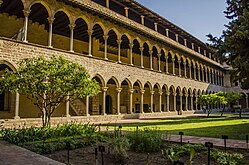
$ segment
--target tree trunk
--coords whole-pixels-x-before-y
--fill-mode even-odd
[[[239,117],[241,120],[242,116],[242,108],[240,108],[239,113]]]
[[[222,117],[224,113],[225,108],[224,106],[221,113],[221,117]]]

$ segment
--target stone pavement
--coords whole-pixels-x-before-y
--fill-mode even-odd
[[[12,144],[10,144],[6,142],[0,141],[0,165],[64,165],[64,164],[53,160],[48,158],[32,152],[28,150]]]
[[[205,144],[205,142],[211,142],[215,145],[213,146],[224,147],[224,141],[223,139],[215,138],[204,137],[186,136],[184,134],[182,138],[184,144],[185,143],[189,143],[187,142],[194,144]],[[227,139],[226,146],[229,148],[236,148],[247,149],[248,147],[248,145],[244,139],[244,141],[240,140],[237,140]],[[163,135],[163,138],[170,141],[175,142],[180,142],[180,135]]]

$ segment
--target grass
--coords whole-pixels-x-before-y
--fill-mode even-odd
[[[208,137],[221,138],[222,135],[228,135],[229,139],[232,139],[245,140],[245,136],[249,134],[249,119],[240,119],[224,117],[220,118],[214,118],[194,117],[190,117],[188,118],[173,118],[169,119],[153,120],[145,121],[141,123],[136,123],[122,124],[123,128],[123,130],[134,130],[138,125],[140,129],[142,128],[146,128],[155,127],[157,128],[164,133],[171,134],[177,134],[180,132],[178,131],[183,131],[185,135],[194,136],[204,137]]]

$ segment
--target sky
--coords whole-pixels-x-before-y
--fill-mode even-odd
[[[208,41],[206,35],[210,33],[215,36],[220,36],[222,32],[225,28],[224,25],[228,23],[228,21],[225,16],[224,12],[226,8],[226,0],[135,0],[165,18],[171,22],[205,43]]]

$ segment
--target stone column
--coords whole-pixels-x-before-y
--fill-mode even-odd
[[[66,98],[67,102],[66,103],[66,117],[70,117],[69,110],[70,112],[70,107],[69,94]]]
[[[129,8],[127,7],[123,8],[125,9],[125,16],[128,17],[129,17]]]
[[[176,58],[172,57],[172,61],[173,71],[173,75],[175,75],[175,59]]]
[[[198,95],[196,95],[196,100],[195,105],[196,103],[195,107],[196,105],[196,110],[198,110]]]
[[[180,99],[180,112],[179,110],[180,113],[178,114],[182,114],[182,110],[183,112],[182,107],[182,101],[183,103],[182,98],[183,95],[181,94],[179,95]]]
[[[202,82],[206,82],[204,80],[204,68],[202,68]]]
[[[141,47],[138,49],[140,49],[141,55],[141,68],[144,68],[143,63],[143,49],[145,48]]]
[[[185,110],[188,111],[188,94],[185,94],[185,98],[186,102],[185,101],[186,106],[185,104]]]
[[[193,100],[193,95],[190,95],[191,99],[191,110],[193,110],[193,103],[194,105]]]
[[[173,95],[174,100],[173,98],[174,102],[174,109],[172,110],[176,111],[176,98],[177,94],[175,92]]]
[[[194,80],[196,80],[197,79],[196,74],[196,67],[197,66],[193,65],[194,71]]]
[[[106,0],[106,7],[109,8],[109,0]]]
[[[104,87],[102,88],[103,92],[103,109],[102,107],[103,111],[102,114],[105,115],[106,115],[106,94],[108,87]]]
[[[89,96],[86,96],[86,116],[90,116],[89,113]]]
[[[165,56],[166,62],[166,74],[170,74],[169,73],[168,60],[168,56],[169,55]]]
[[[117,40],[118,48],[118,63],[122,63],[121,60],[121,44],[122,40],[120,39]]]
[[[153,52],[152,50],[149,51],[150,57],[150,70],[153,70],[153,60],[152,56]]]
[[[209,76],[209,83],[212,83],[212,71],[210,69]]]
[[[139,16],[141,17],[141,24],[144,25],[144,16],[143,15]]]
[[[206,82],[208,83],[209,82],[208,79],[208,73],[206,68]]]
[[[88,30],[87,33],[88,31],[89,39],[89,55],[91,58],[92,54],[92,36],[93,30]]]
[[[189,76],[191,80],[192,78],[192,67],[190,63],[189,65]]]
[[[170,98],[170,94],[169,91],[166,95],[167,105],[167,111],[170,112],[170,106],[169,108]]]
[[[27,42],[26,43],[28,42],[27,38],[28,28],[28,17],[30,13],[30,10],[28,9],[24,9],[23,12],[25,18],[24,21],[24,38],[23,42]]]
[[[163,92],[159,91],[159,112],[162,112],[162,105],[161,107],[162,103],[162,96]]]
[[[53,28],[53,24],[54,18],[48,18],[49,26],[49,30],[48,43],[48,47],[50,48],[54,47],[52,45],[52,36],[53,32],[52,34]]]
[[[14,119],[20,119],[19,114],[19,100],[20,96],[19,93],[16,93],[15,106],[15,114]]]
[[[158,71],[161,72],[161,58],[160,60],[161,54],[158,54]]]
[[[70,24],[69,26],[70,30],[70,50],[68,51],[73,52],[74,52],[74,47],[73,49],[74,42],[73,44],[74,34],[74,29],[75,25],[74,24]]]
[[[179,72],[178,70],[179,74],[179,77],[181,77],[181,60],[178,60],[178,66]]]
[[[197,67],[198,73],[198,80],[200,81],[201,80],[200,73],[200,67]]]
[[[143,101],[143,96],[145,92],[145,90],[143,89],[139,92],[141,92],[141,103],[140,108],[141,106],[140,113],[144,113],[143,107],[143,103],[144,99]]]
[[[187,73],[186,62],[183,63],[184,67],[184,77],[187,78]]]
[[[104,59],[107,60],[108,60],[108,59],[107,52],[108,54],[107,50],[107,46],[108,42],[107,44],[108,40],[108,35],[104,35],[103,37],[105,42],[104,51]]]
[[[129,89],[130,96],[129,109],[130,113],[134,113],[132,112],[133,104],[133,95],[134,89]]]
[[[129,44],[130,50],[130,65],[134,66],[133,65],[133,58],[132,60],[133,56],[132,50],[133,46],[133,43],[131,43]]]
[[[154,91],[150,91],[151,97],[151,113],[153,113],[154,112],[153,107],[154,94],[155,92]]]
[[[118,88],[116,89],[117,91],[117,114],[120,115],[121,114],[120,111],[120,94],[122,90],[122,88]]]

